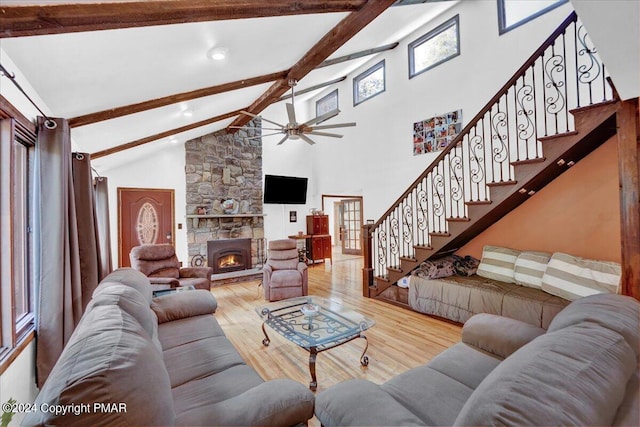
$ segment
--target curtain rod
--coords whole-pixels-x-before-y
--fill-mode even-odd
[[[4,76],[10,79],[17,88],[27,99],[41,114],[45,120],[44,125],[49,129],[54,129],[57,127],[57,123],[52,119],[45,114],[42,110],[31,98],[16,80],[15,73],[10,73],[0,62],[0,75]]]

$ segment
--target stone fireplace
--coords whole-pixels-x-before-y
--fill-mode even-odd
[[[264,224],[262,212],[262,152],[261,139],[244,140],[248,136],[259,136],[261,132],[260,122],[258,118],[248,124],[249,130],[242,130],[233,134],[221,131],[187,141],[185,145],[185,153],[187,232],[189,265],[204,264],[216,269],[215,262],[210,258],[212,243],[225,240],[244,242],[236,260],[225,259],[225,272],[240,270],[239,266],[226,263],[236,263],[242,258],[243,268],[249,269],[261,266],[264,258]],[[223,207],[222,202],[232,200],[235,209],[231,212]]]

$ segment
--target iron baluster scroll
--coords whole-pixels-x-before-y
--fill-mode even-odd
[[[317,387],[317,380],[315,367],[317,354],[346,343],[360,337],[365,340],[365,347],[360,358],[361,366],[368,366],[370,360],[366,354],[368,347],[368,341],[364,332],[375,324],[374,321],[325,299],[312,296],[308,296],[273,302],[255,310],[263,318],[262,329],[264,336],[263,345],[269,346],[271,340],[267,332],[266,325],[288,340],[309,352],[310,388],[314,392]],[[304,309],[310,305],[318,308],[313,312]]]
[[[572,132],[575,128],[572,109],[614,99],[613,92],[607,81],[607,72],[584,28],[574,12],[562,23],[443,150],[413,183],[375,223],[369,226],[367,235],[372,239],[371,252],[365,262],[365,268],[374,272],[374,277],[363,275],[368,282],[362,289],[375,297],[391,284],[389,272],[397,270],[403,275],[410,274],[402,268],[403,260],[412,261],[414,265],[426,259],[412,259],[418,247],[431,251],[427,257],[449,249],[442,238],[435,241],[433,237],[450,236],[450,221],[468,221],[468,204],[490,204],[492,187],[515,183],[515,166],[519,163],[532,163],[545,160],[540,138]]]

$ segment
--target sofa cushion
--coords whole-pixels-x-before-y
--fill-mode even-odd
[[[637,361],[634,352],[620,334],[594,324],[578,324],[540,336],[514,353],[489,374],[467,401],[456,420],[455,425],[473,426],[492,425],[515,425],[532,426],[555,425],[611,425],[619,406],[623,400],[627,383],[637,368]]]
[[[548,262],[551,257],[550,253],[534,251],[522,251],[517,258],[514,267],[514,277],[515,283],[519,285],[541,289],[542,285],[542,278],[547,267]]]
[[[554,253],[549,262],[542,279],[542,290],[549,293],[572,301],[585,296],[601,293],[619,293],[621,273],[621,266],[614,262],[590,260],[562,253]]]
[[[489,245],[484,245],[482,258],[477,270],[477,275],[487,278],[507,283],[515,283],[514,276],[514,271],[515,263],[520,252],[513,249]]]
[[[214,316],[210,314],[201,315],[159,324],[159,337],[163,350],[165,350],[192,342],[216,336],[224,336],[225,334]]]
[[[272,272],[271,276],[271,280],[269,286],[272,288],[297,287],[301,287],[302,281],[302,276],[299,271],[294,269],[295,270],[277,270]]]
[[[115,305],[96,306],[85,314],[36,399],[37,407],[45,405],[87,404],[90,409],[79,416],[69,413],[65,414],[39,411],[28,414],[24,421],[25,426],[38,424],[71,426],[104,425],[173,425],[175,421],[173,402],[168,374],[163,363],[162,357],[136,319]],[[106,411],[94,410],[94,403],[123,403],[120,411]]]
[[[315,414],[323,427],[346,426],[425,426],[424,421],[414,414],[400,402],[394,399],[378,385],[367,380],[353,379],[336,384],[329,389],[317,395],[315,403]]]
[[[176,387],[202,377],[209,375],[213,375],[235,366],[246,364],[230,341],[224,336],[206,338],[168,349],[164,351],[163,357],[170,379],[172,387]]]

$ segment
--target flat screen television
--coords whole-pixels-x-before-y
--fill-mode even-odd
[[[307,187],[308,179],[301,177],[282,176],[274,175],[265,175],[264,192],[264,198],[263,200],[265,204],[306,204]]]

